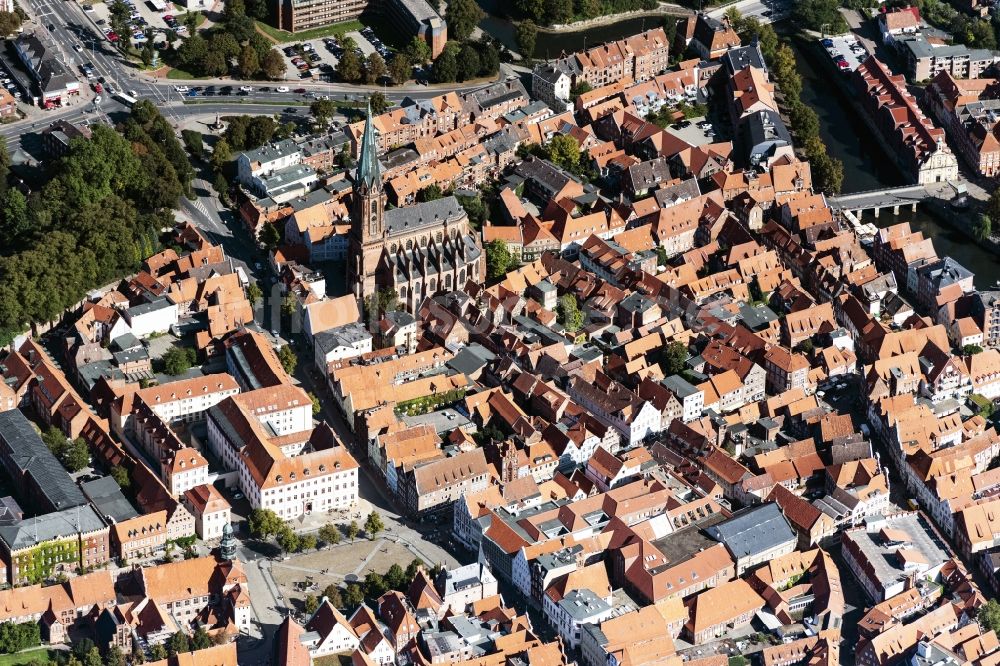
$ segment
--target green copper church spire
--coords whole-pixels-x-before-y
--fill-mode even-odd
[[[378,153],[375,138],[375,130],[372,117],[371,105],[369,100],[356,175],[356,184],[360,187],[363,183],[369,191],[381,187],[382,181],[381,165],[378,160]]]

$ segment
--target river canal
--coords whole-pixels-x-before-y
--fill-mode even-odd
[[[843,192],[849,193],[905,184],[897,169],[882,151],[864,123],[857,119],[854,111],[839,89],[825,79],[830,75],[820,69],[813,68],[807,56],[793,43],[799,72],[803,80],[802,100],[817,112],[820,122],[820,132],[831,156],[838,158],[844,163]],[[992,288],[1000,277],[1000,263],[995,255],[983,249],[949,226],[944,225],[928,213],[919,209],[916,213],[905,211],[896,216],[885,210],[875,220],[869,212],[865,219],[883,227],[904,220],[909,221],[912,229],[922,231],[925,237],[932,237],[938,256],[950,256],[975,273],[977,287]]]
[[[594,26],[583,30],[550,32],[538,31],[534,57],[540,59],[549,59],[558,57],[563,53],[569,54],[593,46],[615,40],[663,25],[664,16],[649,15],[629,18],[609,24]],[[508,48],[517,51],[514,25],[504,17],[500,6],[513,0],[477,0],[487,14],[479,24],[480,28],[495,37]]]

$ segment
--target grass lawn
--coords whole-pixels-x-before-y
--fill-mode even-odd
[[[320,657],[313,660],[314,666],[339,666],[344,662],[343,655],[328,655],[326,656]],[[349,655],[347,659],[349,662]]]
[[[16,666],[29,663],[34,659],[45,661],[55,660],[57,655],[57,651],[42,647],[15,654],[6,654],[0,655],[0,666]]]
[[[334,36],[339,38],[348,32],[361,30],[365,26],[360,21],[354,20],[329,25],[294,33],[283,31],[258,20],[256,24],[258,30],[277,43],[284,43],[297,42],[319,38]]]
[[[186,71],[176,68],[171,68],[166,77],[167,79],[182,80],[186,80],[207,78],[209,77],[204,77],[196,76]]]
[[[198,11],[195,27],[196,30],[201,27],[206,20],[206,16],[202,13]],[[185,25],[185,18],[186,14],[181,14],[174,17],[180,25]]]

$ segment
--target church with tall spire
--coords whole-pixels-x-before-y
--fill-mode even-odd
[[[355,296],[364,299],[384,289],[394,290],[402,307],[414,313],[424,299],[437,293],[460,289],[470,280],[482,282],[485,276],[485,256],[476,234],[472,233],[466,212],[454,196],[404,207],[387,210],[382,168],[377,149],[378,118],[373,117],[369,105],[354,178],[351,208],[350,249],[348,255],[348,282]]]

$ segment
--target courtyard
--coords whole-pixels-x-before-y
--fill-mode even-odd
[[[359,538],[352,543],[345,538],[340,544],[327,547],[321,550],[293,555],[272,562],[270,569],[274,582],[278,587],[286,606],[301,610],[306,596],[311,594],[318,598],[329,584],[335,584],[344,587],[347,583],[362,582],[369,572],[384,574],[395,563],[404,568],[417,556],[403,543],[398,543],[390,536],[373,539]]]

